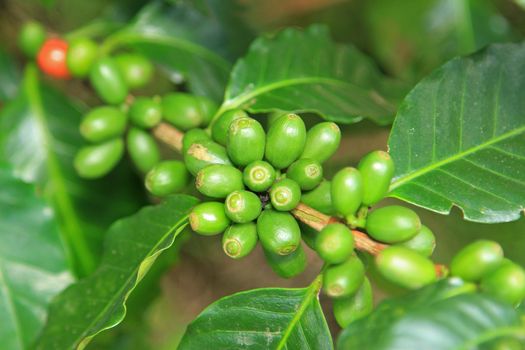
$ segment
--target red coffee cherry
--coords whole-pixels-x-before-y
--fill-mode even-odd
[[[45,41],[37,55],[37,62],[41,71],[52,77],[60,79],[67,79],[70,77],[70,73],[66,63],[66,55],[68,47],[68,43],[62,39],[52,38]]]

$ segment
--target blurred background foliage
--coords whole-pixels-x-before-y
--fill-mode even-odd
[[[258,33],[275,31],[286,26],[306,26],[312,23],[323,23],[329,26],[336,41],[351,43],[373,58],[386,74],[402,80],[411,86],[435,68],[454,56],[468,54],[492,42],[522,41],[525,33],[525,2],[520,0],[303,0],[194,0],[194,5],[226,25],[230,40],[221,44],[228,46],[229,57],[232,61],[246,50],[249,40]],[[229,260],[221,251],[219,239],[186,235],[162,257],[131,297],[128,316],[122,325],[97,337],[88,349],[174,349],[187,324],[206,306],[218,298],[242,290],[266,286],[303,286],[313,279],[320,267],[320,260],[309,250],[310,267],[304,274],[290,281],[275,277],[266,264],[261,249],[242,261]],[[149,1],[139,0],[40,0],[0,0],[0,108],[16,95],[23,60],[16,48],[16,37],[19,29],[25,21],[32,19],[42,22],[50,32],[58,34],[93,32],[116,29],[130,20]],[[454,210],[450,216],[441,216],[416,208],[424,221],[438,236],[438,245],[434,256],[437,262],[447,263],[457,250],[471,240],[482,237],[496,240],[502,244],[508,257],[525,265],[525,219],[506,224],[488,225],[464,222],[460,210]],[[356,163],[361,156],[370,150],[386,148],[389,127],[380,127],[367,121],[344,127],[344,139],[340,151],[327,166],[328,177],[340,166]],[[51,83],[71,98],[89,105],[95,102],[87,84],[71,81]],[[379,297],[400,292],[379,279],[376,284],[383,289]],[[138,204],[147,204],[141,196],[118,213],[134,211]],[[172,88],[169,82],[158,80],[154,90],[164,91]],[[237,21],[252,30],[239,32],[240,27],[231,25],[231,21]],[[330,313],[326,313],[333,332],[338,331]],[[324,305],[331,301],[321,297]],[[140,186],[138,175],[135,186]]]

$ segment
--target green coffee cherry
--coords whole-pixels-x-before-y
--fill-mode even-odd
[[[251,223],[235,224],[231,225],[224,233],[222,239],[222,244],[223,250],[230,258],[239,259],[246,256],[252,252],[256,246],[258,239],[256,224],[249,222]]]
[[[290,179],[283,179],[278,182],[274,183],[271,187],[269,192],[272,205],[275,210],[282,211],[289,211],[295,208],[299,204],[301,196],[301,190],[298,184],[294,181]]]
[[[225,206],[226,214],[233,222],[240,223],[246,223],[255,220],[260,215],[262,208],[261,201],[257,195],[252,192],[242,190],[232,192],[228,195],[225,201]]]
[[[387,243],[396,243],[406,241],[414,237],[421,229],[421,223],[417,214],[411,209],[395,205],[380,208],[373,211],[368,215],[366,226],[367,233],[375,239]]]
[[[74,166],[77,172],[81,177],[93,179],[104,176],[112,170],[123,156],[124,148],[124,142],[120,139],[114,139],[100,144],[88,146],[81,148],[74,158]]]
[[[184,154],[184,161],[188,169],[192,175],[196,176],[199,171],[205,167],[212,164],[222,164],[231,165],[231,163],[224,147],[210,140],[200,140],[200,141],[193,143]]]
[[[230,224],[230,221],[226,215],[224,209],[224,204],[217,202],[205,202],[195,206],[189,216],[190,225],[193,231],[199,234],[209,236],[219,234],[226,230]]]
[[[89,75],[91,84],[101,99],[108,104],[119,104],[125,101],[128,94],[128,88],[125,81],[113,59],[109,57],[104,57],[95,62],[92,67]]]
[[[506,261],[502,263],[494,270],[482,277],[480,286],[481,290],[495,297],[496,298],[514,305],[518,305],[525,297],[525,270],[520,266],[510,261]]]
[[[278,255],[287,255],[297,249],[300,244],[301,238],[301,233],[298,224],[292,215],[290,214],[267,209],[262,212],[257,221],[257,230],[259,237],[259,239],[264,249]]]
[[[315,160],[322,164],[324,162],[330,158],[337,150],[340,144],[341,136],[341,132],[337,124],[330,122],[322,122],[312,127],[307,133],[305,146],[301,158],[310,158]]]
[[[315,247],[317,237],[319,233],[318,231],[307,225],[299,221],[299,224],[303,241],[307,244],[307,246],[314,250],[316,249],[316,245]]]
[[[114,138],[123,134],[127,125],[127,117],[120,109],[110,106],[105,106],[92,109],[83,119],[80,125],[80,133],[88,141],[97,143]]]
[[[299,185],[301,189],[306,191],[311,190],[318,186],[323,179],[323,169],[320,163],[312,159],[305,158],[294,161],[287,170],[286,174],[288,178],[293,180]]]
[[[181,130],[185,131],[204,125],[206,120],[201,108],[201,103],[198,97],[187,93],[169,93],[162,98],[162,104],[163,118]]]
[[[320,231],[316,239],[315,245],[316,249],[315,249],[319,255],[326,263],[333,264],[339,264],[344,262],[352,255],[355,245],[352,231],[344,225],[340,223],[334,223],[326,226]]]
[[[371,206],[383,199],[388,192],[391,181],[394,174],[394,164],[392,159],[388,153],[383,151],[374,151],[362,158],[358,165],[358,168],[362,175],[363,179],[363,203],[366,205]]]
[[[244,186],[242,178],[242,172],[236,168],[230,165],[218,164],[214,164],[201,169],[197,174],[195,184],[196,189],[201,193],[212,198],[226,198],[231,192],[244,189]]]
[[[462,278],[463,280],[475,282],[480,280],[485,275],[495,269],[503,260],[503,250],[497,242],[485,240],[478,240],[468,245],[458,252],[452,260],[450,266],[451,274]]]
[[[283,278],[291,278],[297,276],[305,270],[307,263],[306,255],[302,246],[300,244],[296,250],[291,253],[287,255],[282,255],[276,254],[270,251],[264,250],[265,257],[268,263],[274,272],[278,275]]]
[[[46,38],[46,32],[42,25],[34,21],[29,22],[25,23],[20,32],[18,39],[18,45],[24,54],[29,58],[34,58],[42,46]]]
[[[130,119],[132,123],[136,126],[141,128],[148,129],[153,127],[160,123],[162,116],[162,110],[160,104],[151,98],[145,97],[137,97],[133,102],[130,108],[129,113]]]
[[[331,194],[333,206],[335,211],[343,216],[353,215],[361,205],[363,196],[363,179],[361,174],[357,169],[350,167],[345,167],[336,173],[336,174],[332,180]]]
[[[186,187],[189,181],[189,175],[184,165],[181,161],[171,160],[161,162],[154,166],[147,174],[145,180],[145,186],[149,192],[156,196],[164,196],[178,192],[179,192]]]
[[[407,241],[402,242],[397,244],[397,245],[406,247],[426,257],[431,256],[435,248],[436,244],[435,236],[430,229],[426,226],[422,225],[421,230],[413,237]]]
[[[310,191],[302,193],[301,202],[326,215],[334,215],[335,211],[333,207],[331,191],[331,182],[329,181],[323,180],[316,188]]]
[[[183,154],[185,154],[190,147],[195,143],[202,141],[211,141],[209,134],[203,129],[197,128],[190,130],[184,134],[183,141]]]
[[[278,119],[282,116],[288,114],[289,114],[289,112],[281,110],[277,110],[268,114],[267,119],[267,128],[268,128]]]
[[[127,149],[133,163],[141,173],[146,173],[153,168],[156,164],[160,162],[160,151],[154,137],[149,134],[149,133],[137,128],[132,128],[128,131],[127,138]]]
[[[298,115],[294,114],[288,114],[282,116],[275,121],[270,127],[267,134],[265,156],[268,161],[277,169],[282,169],[287,167],[299,157],[303,151],[306,138],[306,131],[304,123]]]
[[[325,271],[323,277],[323,289],[326,295],[332,298],[345,298],[355,294],[363,282],[365,275],[365,269],[363,264],[359,258],[355,255],[352,255],[351,257],[341,264],[329,266]]]
[[[213,140],[222,145],[226,147],[229,129],[232,122],[237,119],[244,118],[249,118],[248,114],[242,110],[238,109],[234,109],[226,112],[221,115],[212,123],[211,128],[211,133]]]
[[[372,312],[373,308],[373,295],[371,286],[369,280],[365,277],[363,282],[356,293],[352,296],[347,298],[335,299],[333,302],[333,310],[335,318],[341,328],[345,328],[353,322],[366,316]]]
[[[435,267],[431,260],[405,247],[397,246],[391,246],[382,250],[376,257],[375,261],[379,272],[388,280],[396,284],[409,289],[416,289],[435,281],[437,277]]]
[[[80,38],[72,41],[69,45],[66,56],[66,64],[72,76],[82,78],[88,76],[98,56],[98,46],[94,41],[88,38]]]
[[[262,160],[265,150],[265,140],[266,136],[263,128],[259,122],[251,118],[240,118],[233,121],[230,125],[227,141],[227,151],[232,162],[239,166],[245,166],[255,161]]]
[[[274,168],[268,163],[264,161],[256,161],[251,163],[244,169],[243,174],[243,180],[246,186],[251,190],[255,192],[262,192],[267,190],[274,182],[276,178],[276,173]]]
[[[197,99],[199,104],[199,108],[201,112],[202,120],[201,127],[206,127],[209,125],[213,118],[218,108],[217,104],[212,100],[204,96],[196,96]]]
[[[125,54],[120,54],[114,57],[116,63],[127,85],[131,89],[133,89],[145,86],[151,79],[154,71],[154,67],[150,60],[143,56],[138,54],[131,54],[127,53]]]

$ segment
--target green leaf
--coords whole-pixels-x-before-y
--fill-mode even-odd
[[[179,350],[192,349],[318,349],[328,350],[333,348],[332,339],[318,300],[318,295],[322,284],[319,276],[308,288],[295,289],[269,288],[258,289],[242,292],[220,299],[205,309],[189,326],[178,348]]]
[[[82,146],[83,142],[78,130],[83,110],[58,92],[41,84],[38,79],[38,72],[32,65],[27,68],[19,95],[3,109],[0,115],[0,161],[10,163],[17,176],[28,182],[34,182],[53,206],[59,222],[62,238],[71,252],[75,269],[82,276],[93,270],[96,262],[95,253],[99,251],[103,233],[111,223],[118,218],[136,211],[144,201],[139,181],[128,168],[122,166],[104,179],[95,181],[86,181],[79,178],[73,167],[73,158],[78,148]],[[106,197],[111,193],[111,201]]]
[[[282,110],[298,112],[314,112],[329,120],[345,123],[354,123],[366,116],[383,125],[391,122],[396,109],[395,104],[383,89],[387,82],[370,60],[352,46],[335,44],[330,36],[326,26],[314,25],[303,31],[290,28],[284,30],[275,37],[260,37],[251,46],[248,54],[237,62],[232,72],[222,109],[243,108],[255,113]]]
[[[424,343],[424,349],[441,350],[459,350],[476,349],[477,345],[505,335],[525,336],[525,328],[520,322],[517,312],[509,305],[502,303],[482,294],[465,293],[470,288],[458,279],[450,279],[435,284],[418,291],[397,299],[392,299],[381,303],[373,313],[367,317],[352,324],[342,332],[337,342],[337,348],[342,350],[351,349],[386,350],[400,349],[405,350],[421,350]]]
[[[396,165],[396,174],[391,187],[391,196],[443,214],[449,213],[453,204],[463,210],[465,219],[480,222],[506,222],[518,219],[525,206],[525,92],[525,44],[497,44],[471,56],[451,60],[417,85],[408,95],[400,108],[390,136],[389,148]]]
[[[54,300],[50,308],[49,319],[37,345],[37,349],[83,349],[95,335],[103,331],[116,326],[124,319],[126,312],[126,302],[130,294],[144,276],[159,254],[171,246],[176,238],[187,224],[187,216],[191,208],[198,201],[194,198],[182,194],[167,198],[161,205],[147,207],[130,217],[117,221],[109,230],[101,263],[95,273],[68,288]]]
[[[27,349],[33,343],[44,324],[48,305],[53,297],[73,281],[72,277],[68,270],[63,246],[59,236],[58,229],[52,208],[36,193],[34,186],[27,184],[16,178],[6,167],[0,166],[0,243],[0,341],[2,349],[17,350]]]
[[[0,109],[3,103],[13,98],[17,94],[20,78],[19,70],[11,56],[0,46],[0,77],[2,77],[0,80]]]

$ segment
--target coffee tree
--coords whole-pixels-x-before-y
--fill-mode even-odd
[[[5,349],[83,349],[102,332],[116,326],[125,319],[127,302],[139,285],[155,272],[156,261],[188,231],[204,236],[220,235],[222,250],[231,259],[242,259],[261,247],[267,264],[281,278],[294,278],[306,269],[312,255],[324,263],[317,276],[304,288],[265,288],[244,291],[216,300],[188,325],[178,349],[522,349],[525,343],[525,323],[521,304],[525,296],[525,269],[507,257],[498,241],[476,238],[459,250],[450,262],[432,261],[436,238],[411,205],[447,215],[454,205],[462,210],[465,220],[495,224],[518,220],[525,206],[525,46],[521,43],[492,44],[474,53],[451,59],[412,86],[387,77],[356,47],[334,41],[325,25],[313,24],[303,29],[287,28],[255,38],[244,53],[230,45],[232,27],[250,38],[251,32],[232,19],[208,13],[192,2],[156,3],[146,5],[131,22],[119,25],[106,20],[60,36],[34,21],[25,23],[19,30],[18,48],[27,57],[16,96],[2,107],[0,119],[1,177],[5,194],[0,197],[2,246],[0,264],[0,339]],[[365,119],[391,128],[388,143],[383,150],[370,150],[358,161],[336,169],[327,165],[334,154],[346,152],[344,125]],[[92,94],[83,105],[74,104],[54,87],[65,79],[88,85]],[[379,279],[402,290],[399,297],[385,298],[375,292]],[[139,208],[141,193],[147,193],[152,204],[114,223],[103,237],[99,232],[115,220]],[[332,314],[342,331],[333,338],[324,315]],[[318,296],[324,295],[332,301],[322,308]],[[175,84],[160,87],[165,76]],[[102,257],[95,250],[104,239]],[[384,198],[400,199],[394,204]]]

